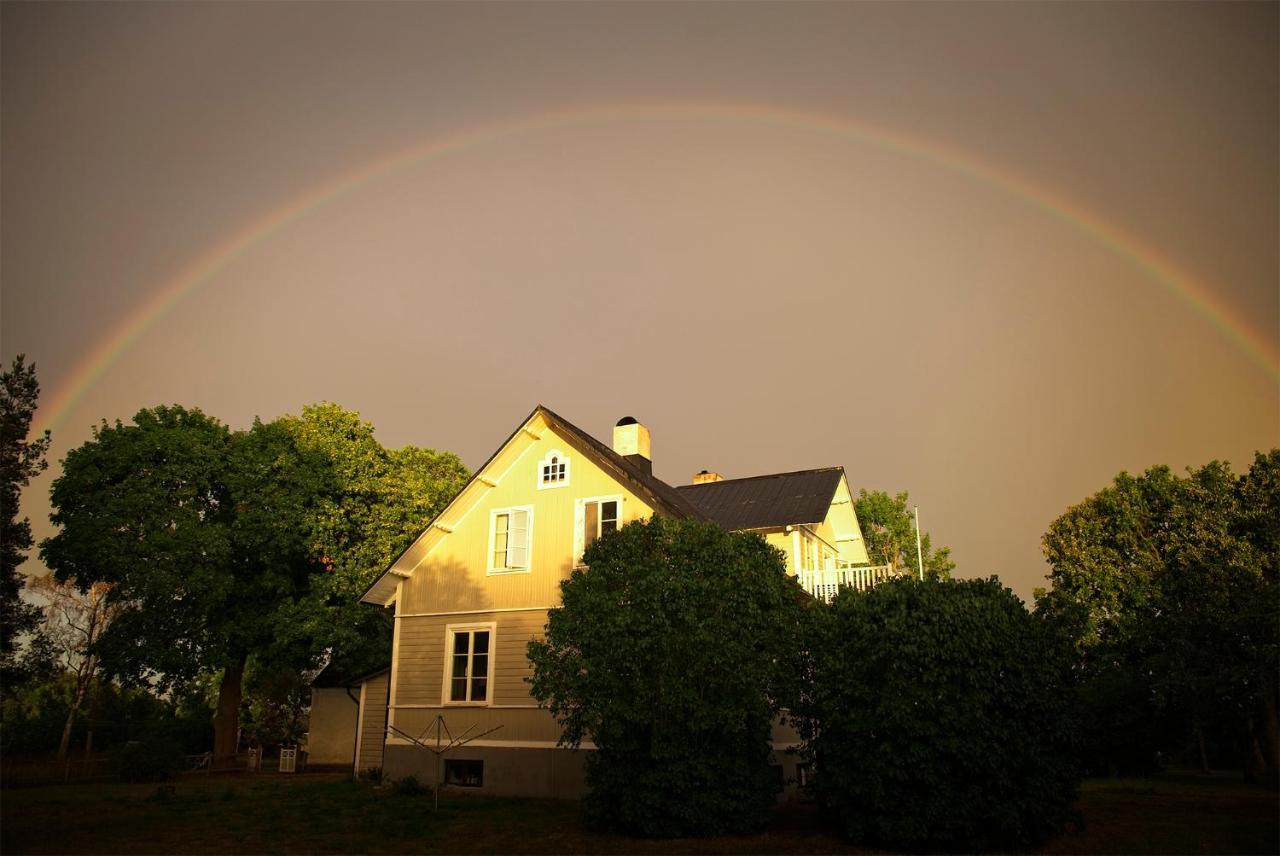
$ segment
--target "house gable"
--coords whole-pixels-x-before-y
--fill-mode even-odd
[[[616,498],[620,504],[618,524],[648,517],[655,513],[682,515],[674,490],[654,479],[646,482],[642,473],[631,473],[629,463],[541,405],[527,418],[453,500],[363,596],[364,602],[387,606],[399,596],[398,615],[549,607],[559,602],[559,583],[571,573],[586,512],[582,504],[593,498]],[[528,553],[515,569],[494,568],[493,541],[496,516],[515,513],[529,532]],[[563,464],[563,478],[547,483],[543,474],[555,458],[557,476]]]

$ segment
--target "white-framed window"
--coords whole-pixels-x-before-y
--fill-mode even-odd
[[[494,671],[494,653],[496,638],[496,624],[492,623],[450,625],[446,626],[446,662],[443,693],[444,704],[454,705],[488,705],[492,703],[492,679]]]
[[[621,495],[584,498],[577,500],[575,511],[575,565],[581,565],[582,556],[586,548],[595,540],[603,535],[616,530],[621,526],[623,499]]]
[[[570,463],[568,457],[558,449],[553,449],[538,463],[537,474],[537,490],[568,486],[570,474]]]
[[[509,508],[495,509],[490,513],[490,527],[488,569],[489,574],[529,571],[533,528],[533,506],[521,506]]]

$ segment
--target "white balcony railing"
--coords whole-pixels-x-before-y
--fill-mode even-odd
[[[800,570],[796,576],[804,589],[816,598],[829,602],[841,587],[851,587],[861,591],[871,588],[892,578],[903,575],[909,571],[902,568],[895,570],[887,565],[814,570]]]

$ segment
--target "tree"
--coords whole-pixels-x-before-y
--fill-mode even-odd
[[[58,759],[65,759],[68,753],[73,726],[97,677],[99,660],[96,644],[120,609],[120,604],[108,601],[110,585],[102,582],[92,584],[82,591],[72,582],[58,583],[50,573],[31,580],[30,587],[41,595],[47,604],[44,608],[44,634],[57,652],[63,668],[74,680],[74,690],[58,747]]]
[[[993,846],[1029,847],[1060,830],[1069,817],[1079,779],[1075,764],[1066,652],[1050,627],[1027,612],[1020,600],[997,580],[936,581],[899,578],[864,592],[843,589],[830,605],[815,608],[804,648],[810,659],[811,684],[797,708],[808,756],[816,773],[816,794],[856,842],[897,848],[977,850]]]
[[[41,545],[45,560],[62,581],[110,583],[109,598],[121,611],[96,644],[104,666],[128,679],[172,687],[209,672],[220,675],[214,751],[219,761],[235,753],[245,676],[251,660],[264,673],[303,672],[325,655],[356,662],[386,656],[391,635],[378,611],[357,608],[358,595],[454,492],[466,475],[455,455],[420,449],[387,451],[373,438],[372,427],[335,405],[322,405],[270,423],[256,421],[248,431],[235,432],[200,411],[168,406],[140,411],[131,425],[99,425],[90,441],[69,454],[53,487],[54,521],[62,530]]]
[[[21,679],[27,670],[18,662],[16,650],[19,637],[36,629],[41,617],[39,608],[22,600],[24,581],[18,569],[25,562],[33,541],[28,518],[17,519],[21,490],[48,466],[45,457],[50,441],[49,431],[34,439],[29,439],[31,422],[38,402],[39,388],[34,365],[26,365],[24,355],[17,355],[8,371],[0,374],[0,684],[8,686]]]
[[[562,583],[563,607],[550,611],[545,640],[529,643],[533,695],[551,710],[563,727],[562,745],[575,746],[588,739],[597,747],[586,759],[587,811],[596,822],[649,836],[681,836],[757,829],[766,819],[779,785],[769,765],[771,722],[788,697],[792,674],[784,662],[796,647],[804,594],[786,574],[784,557],[756,535],[726,532],[713,524],[656,518],[631,524],[590,544],[583,558],[587,566]]]
[[[312,553],[321,558],[326,571],[315,579],[309,596],[299,604],[284,632],[300,636],[317,651],[326,651],[343,672],[357,674],[383,667],[388,662],[391,634],[385,611],[367,609],[358,599],[377,576],[420,534],[433,517],[464,487],[470,475],[456,454],[415,447],[385,449],[374,436],[374,428],[356,413],[331,403],[305,406],[300,415],[284,417],[279,421],[300,449],[327,462],[334,481],[329,491],[319,498],[306,525]]]
[[[1053,522],[1043,540],[1053,589],[1039,594],[1036,610],[1055,621],[1074,614],[1081,686],[1092,728],[1094,761],[1113,767],[1150,765],[1157,750],[1172,748],[1179,735],[1190,736],[1202,766],[1209,767],[1211,750],[1236,745],[1235,760],[1266,769],[1273,780],[1277,771],[1275,662],[1280,654],[1280,621],[1276,613],[1275,515],[1280,511],[1280,452],[1257,456],[1249,473],[1237,479],[1226,464],[1217,461],[1178,477],[1167,467],[1155,467],[1137,477],[1121,472],[1111,486],[1070,509]],[[1143,711],[1117,728],[1116,715],[1124,709]],[[1133,747],[1140,747],[1148,758],[1131,757]]]
[[[53,522],[62,529],[42,544],[42,555],[60,581],[76,580],[77,585],[110,584],[108,598],[120,611],[96,643],[106,667],[132,680],[148,680],[171,686],[207,671],[222,672],[213,749],[219,760],[234,755],[243,677],[247,659],[255,653],[298,662],[308,655],[297,639],[276,633],[289,609],[305,595],[316,563],[308,551],[305,526],[317,497],[327,489],[328,470],[322,463],[299,451],[283,427],[258,422],[248,431],[236,434],[198,410],[173,406],[139,411],[132,424],[99,425],[92,439],[68,455],[52,490]]]
[[[920,565],[918,558],[914,517],[908,504],[909,494],[904,491],[892,497],[884,491],[869,492],[862,488],[855,503],[855,509],[872,562],[889,565],[892,569],[907,568],[912,576],[919,577]],[[955,567],[947,547],[933,550],[929,533],[920,533],[920,552],[924,558],[925,577],[933,579],[948,579]]]

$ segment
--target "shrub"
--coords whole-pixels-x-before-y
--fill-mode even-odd
[[[596,824],[649,836],[681,836],[754,830],[766,821],[779,784],[770,763],[770,732],[788,671],[779,667],[779,654],[796,648],[802,592],[786,575],[782,555],[755,535],[727,533],[713,524],[656,518],[631,524],[592,543],[584,557],[587,566],[562,583],[563,607],[550,612],[545,642],[530,642],[533,695],[552,710],[564,727],[563,746],[590,739],[598,748],[586,757],[586,816]]]
[[[381,784],[383,777],[383,772],[381,767],[369,767],[362,771],[359,777],[361,780],[369,782],[375,785]]]
[[[409,775],[395,782],[394,789],[396,793],[406,796],[417,796],[422,794],[426,790],[415,776]]]
[[[1070,818],[1079,781],[1065,652],[1041,621],[1025,610],[1020,599],[993,579],[940,582],[899,579],[864,593],[842,590],[830,607],[814,611],[809,642],[813,682],[802,709],[808,754],[816,769],[816,793],[856,841],[897,847],[980,849],[993,846],[1027,847],[1060,830]]]
[[[181,746],[175,741],[165,736],[155,736],[142,741],[129,742],[119,750],[117,757],[117,767],[121,779],[127,782],[162,782],[170,779],[183,769],[184,761]]]

